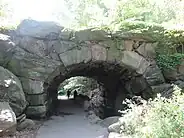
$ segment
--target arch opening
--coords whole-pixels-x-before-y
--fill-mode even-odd
[[[79,111],[84,111],[88,113],[92,112],[97,116],[100,118],[104,118],[106,115],[105,113],[107,100],[106,99],[105,91],[107,91],[103,85],[101,84],[96,80],[91,78],[80,76],[75,76],[77,77],[72,77],[68,79],[67,79],[60,84],[58,88],[58,105],[59,105],[57,110],[55,111],[57,115],[59,115],[61,110],[61,113],[63,113],[61,108],[63,108],[66,110],[66,108],[69,108],[69,111],[72,112],[72,109],[75,113],[77,109],[79,113]],[[63,106],[64,103],[64,107]]]
[[[58,87],[59,89],[61,83],[68,79],[71,79],[71,77],[81,76],[91,78],[97,81],[98,85],[98,87],[102,87],[104,102],[103,115],[99,117],[104,118],[111,116],[118,115],[120,115],[121,114],[117,111],[123,109],[122,101],[126,98],[131,98],[136,95],[136,96],[140,96],[144,98],[145,99],[149,98],[152,96],[150,92],[151,90],[145,79],[141,75],[136,73],[135,71],[121,66],[122,65],[111,63],[106,62],[102,61],[104,62],[93,62],[76,64],[69,67],[67,67],[67,71],[65,73],[61,73],[53,78],[51,82],[49,84],[45,82],[45,89],[48,95],[49,106],[48,109],[48,115],[52,115],[57,109],[59,104],[58,103]],[[136,93],[131,90],[139,89]],[[132,88],[134,84],[137,88]],[[145,96],[145,93],[149,94]],[[142,86],[139,85],[141,84]]]
[[[74,99],[74,92],[77,92],[78,95],[90,96],[90,91],[94,90],[94,89],[98,88],[98,82],[94,79],[86,77],[80,76],[75,76],[77,77],[72,77],[63,81],[59,86],[58,89],[58,100],[61,99]]]

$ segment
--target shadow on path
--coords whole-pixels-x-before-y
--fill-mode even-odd
[[[85,116],[86,113],[84,112],[82,107],[77,104],[76,105],[72,99],[68,100],[60,100],[59,103],[58,115],[56,116],[52,116],[48,121],[44,122],[43,127],[42,125],[38,131],[37,136],[36,138],[107,138],[103,135],[106,134],[107,134],[107,129],[97,124],[91,124],[87,118]]]

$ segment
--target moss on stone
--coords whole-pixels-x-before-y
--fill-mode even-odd
[[[113,23],[109,26],[104,26],[100,28],[103,30],[104,30],[110,34],[112,38],[125,39],[143,39],[147,41],[159,42],[158,46],[155,50],[159,53],[177,53],[176,48],[182,45],[183,47],[184,43],[184,30],[173,29],[169,29],[161,25],[154,23],[149,23],[141,21],[124,21],[117,23]],[[182,51],[183,53],[184,51],[184,50]]]

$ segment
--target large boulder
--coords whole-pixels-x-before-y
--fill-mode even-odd
[[[0,89],[1,87],[0,96],[0,100],[4,102],[5,101],[9,102],[10,105],[13,110],[17,116],[21,115],[24,111],[27,105],[27,101],[26,101],[24,92],[23,91],[21,83],[17,77],[12,73],[8,70],[0,66]]]
[[[121,129],[121,125],[120,122],[115,122],[117,123],[111,124],[108,128],[108,132],[114,132],[119,133]]]
[[[150,64],[146,59],[135,52],[131,51],[124,51],[122,57],[122,64],[126,65],[125,66],[130,68],[131,69],[137,70],[136,71],[137,73],[142,74],[146,71],[147,68]]]
[[[49,21],[47,22],[32,20],[28,19],[24,19],[26,20],[23,20],[17,28],[16,33],[19,36],[28,36],[41,39],[46,39],[46,38],[50,40],[54,40],[59,39],[60,35],[60,34],[64,28],[65,27],[62,27],[58,24],[54,22]],[[68,35],[70,35],[69,32]],[[66,32],[65,35],[67,34]]]
[[[165,91],[167,91],[172,88],[171,84],[166,83],[162,83],[164,84],[161,84],[154,86],[151,87],[153,91],[157,93],[161,93]]]
[[[146,58],[152,58],[152,59],[156,57],[156,55],[155,48],[158,43],[146,43],[141,45],[137,48],[137,52],[141,55]]]
[[[95,88],[92,92],[91,90],[91,96],[89,96],[90,100],[89,99],[89,104],[88,108],[89,107],[88,109],[94,112],[98,117],[103,118],[104,114],[104,105],[105,107],[104,102],[105,100],[103,96],[103,91],[105,91],[98,88],[96,90]]]
[[[100,30],[93,28],[91,28],[89,29],[77,31],[75,33],[75,39],[78,40],[82,41],[95,40],[97,41],[102,40],[106,40],[108,39],[108,35],[107,32],[103,31],[104,30]]]
[[[87,117],[87,119],[91,122],[89,123],[96,124],[97,124],[101,122],[101,120],[93,111],[89,111],[86,117]]]
[[[178,80],[173,83],[179,87],[179,88],[184,89],[184,81]]]
[[[148,85],[145,79],[141,76],[142,77],[133,77],[126,83],[125,87],[128,92],[134,94],[138,94],[145,90],[148,86]]]
[[[162,71],[164,76],[166,80],[170,81],[174,81],[178,80],[179,75],[177,71],[177,69],[163,69],[163,71]]]
[[[163,75],[160,69],[157,65],[151,65],[153,66],[149,66],[146,70],[144,74],[143,73],[144,79],[145,77],[147,81],[150,86],[158,85],[161,84],[165,83],[165,80]]]
[[[9,61],[10,60],[11,60],[13,54],[12,51],[15,47],[15,44],[10,40],[10,36],[2,34],[0,34],[0,66],[6,66],[6,65]]]
[[[121,116],[113,116],[111,117],[105,118],[101,123],[102,126],[108,127],[114,123],[118,122],[120,117]]]
[[[7,102],[0,102],[0,137],[7,135],[11,135],[15,133],[16,131],[16,127],[17,121],[16,123],[16,118],[15,114],[9,105],[9,103]]]
[[[30,119],[25,119],[24,121],[17,124],[17,130],[20,131],[26,129],[33,129],[35,125],[35,122]]]
[[[181,92],[182,88],[179,88],[181,87],[176,84],[171,84],[169,88],[169,89],[166,90],[161,92],[161,96],[168,98],[171,98],[172,97],[174,92]]]

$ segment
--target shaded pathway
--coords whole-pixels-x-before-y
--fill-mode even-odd
[[[50,120],[46,121],[43,125],[38,131],[37,137],[35,138],[105,138],[105,136],[103,135],[107,134],[107,129],[102,127],[99,125],[95,124],[91,124],[89,120],[85,117],[85,113],[82,108],[81,108],[75,104],[74,104],[72,100],[65,100],[60,102],[60,116],[52,116]]]

